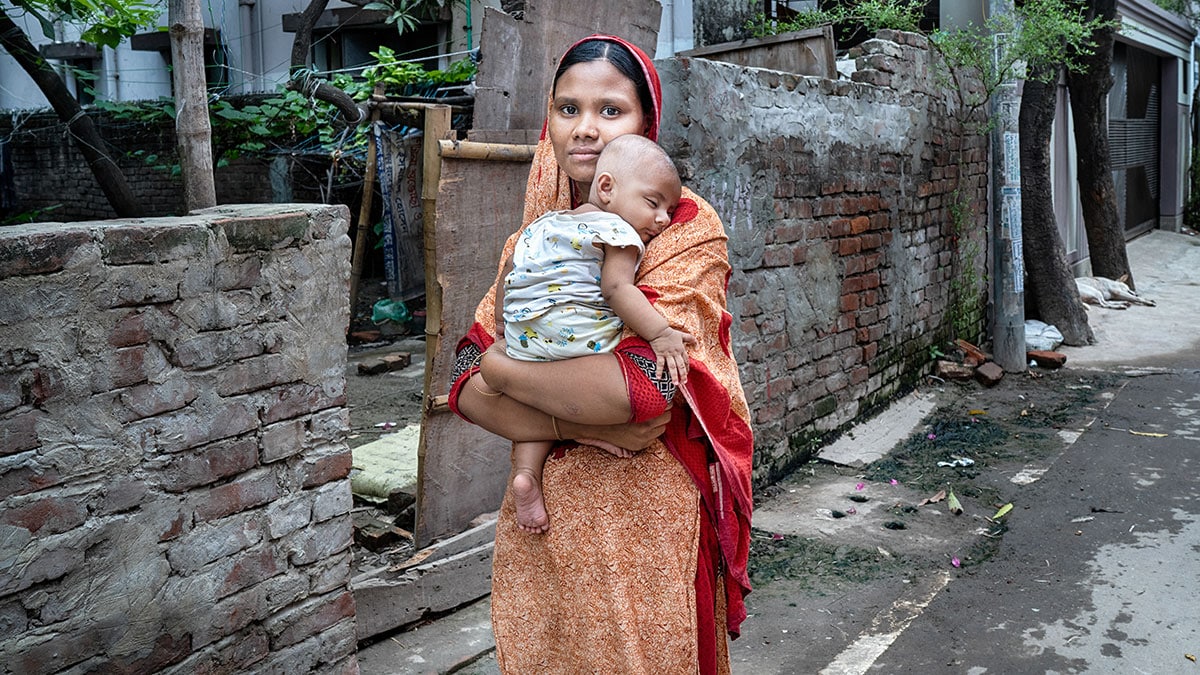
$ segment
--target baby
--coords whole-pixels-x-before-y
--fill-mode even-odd
[[[690,334],[674,329],[633,283],[647,243],[669,225],[681,193],[680,177],[669,157],[654,141],[630,133],[611,140],[600,154],[587,202],[570,211],[551,211],[531,223],[521,234],[511,258],[505,263],[502,285],[497,288],[496,330],[506,341],[506,352],[512,358],[530,361],[558,360],[614,350],[625,324],[648,342],[656,355],[658,373],[667,372],[677,387],[685,383],[689,367],[686,345],[696,342]],[[550,526],[541,490],[542,469],[553,441],[533,441],[514,443],[512,488],[518,527],[530,533],[545,533]],[[633,454],[622,449],[613,453],[625,458]],[[493,389],[483,393],[497,396]]]

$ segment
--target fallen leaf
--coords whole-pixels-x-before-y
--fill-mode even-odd
[[[1133,431],[1131,429],[1130,433],[1134,435],[1157,438],[1163,438],[1169,435],[1165,433],[1143,432]]]
[[[950,512],[955,515],[960,515],[963,513],[963,509],[958,499],[954,494],[953,491],[949,491],[947,498],[947,505]]]
[[[1192,654],[1188,653],[1185,653],[1184,657],[1190,661],[1194,662],[1198,661],[1197,660],[1196,656]]]
[[[946,499],[946,492],[942,490],[933,495],[922,500],[918,505],[919,506],[940,502]]]
[[[995,514],[992,519],[997,520],[1001,518],[1007,514],[1011,510],[1013,506],[1011,502],[1002,506]]]
[[[985,415],[988,413],[984,410],[980,409],[973,409],[968,412],[968,414],[973,416],[978,415]]]

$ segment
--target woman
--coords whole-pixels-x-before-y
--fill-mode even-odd
[[[725,310],[725,288],[730,271],[723,228],[711,206],[685,188],[671,225],[649,243],[636,282],[673,326],[695,336],[687,384],[677,393],[665,374],[655,378],[653,351],[629,330],[615,353],[545,363],[517,362],[491,346],[495,287],[478,306],[475,326],[461,342],[450,406],[464,418],[511,440],[576,439],[563,442],[545,466],[542,489],[551,522],[547,534],[523,534],[515,523],[512,495],[506,495],[498,524],[494,563],[492,609],[498,659],[503,672],[728,673],[726,633],[736,636],[745,614],[743,595],[747,594],[752,440],[747,407],[730,349],[730,315]],[[599,152],[614,137],[633,132],[657,140],[662,97],[657,75],[647,55],[617,37],[593,36],[574,45],[563,58],[554,79],[547,119],[529,178],[522,228],[550,209],[572,209],[587,194]],[[619,458],[597,448],[605,444],[640,451],[631,458]],[[505,256],[513,251],[516,233],[507,242]],[[502,396],[487,396],[484,381]]]

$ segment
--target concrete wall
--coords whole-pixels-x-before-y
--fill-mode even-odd
[[[950,337],[976,338],[982,329],[986,285],[982,270],[986,256],[986,145],[983,136],[955,137],[946,96],[936,92],[925,39],[914,34],[885,32],[861,46],[853,81],[820,79],[697,59],[674,59],[660,62],[665,102],[663,143],[679,164],[686,182],[724,217],[734,271],[729,288],[735,348],[757,435],[756,482],[768,482],[807,457],[813,440],[839,428],[920,380],[933,347],[944,348]],[[951,193],[958,187],[973,212],[963,233],[956,238],[950,215]],[[971,313],[972,334],[951,336],[955,286],[967,289],[958,294]],[[954,253],[974,246],[978,253],[971,261]]]
[[[356,672],[354,602],[349,587],[352,533],[344,369],[350,246],[345,207],[291,205],[220,207],[181,219],[37,224],[0,228],[0,662],[4,673],[97,672]]]

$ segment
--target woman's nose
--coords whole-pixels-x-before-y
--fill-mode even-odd
[[[593,116],[588,114],[583,114],[578,119],[574,131],[576,138],[596,138],[598,135],[597,128]]]

